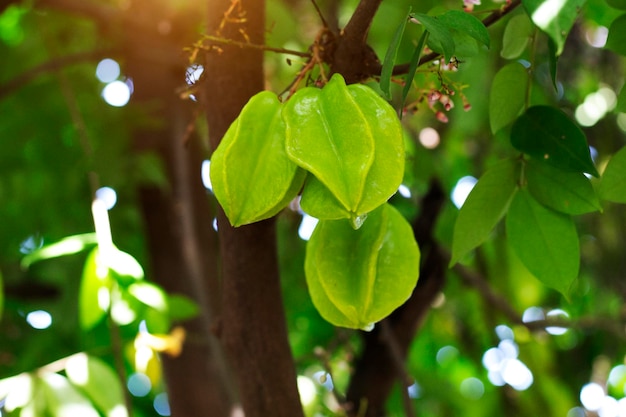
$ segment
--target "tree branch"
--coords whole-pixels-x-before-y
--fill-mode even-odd
[[[303,417],[303,412],[297,388],[295,367],[289,343],[281,290],[276,243],[275,220],[272,219],[237,228],[231,227],[221,208],[218,215],[223,291],[223,308],[220,323],[222,342],[230,359],[246,417]],[[205,107],[211,145],[215,149],[228,128],[250,97],[264,88],[263,51],[224,44],[220,56],[212,56],[205,62],[205,81],[202,85],[201,101]],[[265,5],[263,0],[244,1],[246,15],[252,17],[245,22],[223,24],[225,16],[216,11],[227,11],[231,5],[230,0],[209,0],[208,33],[213,33],[220,27],[222,37],[233,39],[244,31],[251,43],[264,44]]]
[[[355,44],[365,44],[366,42],[370,27],[374,17],[382,1],[383,0],[361,0],[358,5],[346,26],[342,31],[342,35],[347,42]]]

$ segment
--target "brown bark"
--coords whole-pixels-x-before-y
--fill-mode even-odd
[[[279,280],[274,221],[269,220],[238,228],[231,228],[221,209],[218,218],[223,284],[223,308],[220,327],[223,343],[231,361],[239,391],[239,397],[247,417],[297,417],[303,415],[296,384],[296,373],[288,340]],[[212,147],[216,147],[230,124],[250,97],[263,89],[263,55],[261,51],[224,45],[222,53],[207,55],[203,90]],[[241,1],[245,20],[226,24],[221,34],[227,38],[240,39],[243,31],[252,43],[264,44],[264,0]],[[231,5],[230,0],[211,0],[210,7],[209,33],[213,33],[219,27],[223,14]]]

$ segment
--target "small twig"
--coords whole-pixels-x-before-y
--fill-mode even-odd
[[[260,49],[260,50],[284,54],[297,56],[307,58],[311,58],[311,53],[307,52],[302,52],[288,49],[284,48],[277,48],[264,45],[255,44],[247,42],[243,42],[209,35],[204,35],[204,38],[209,41],[244,48]],[[207,50],[210,50],[211,48],[204,45],[201,45],[197,47]]]
[[[315,0],[311,0],[312,3],[322,23],[324,28],[328,28],[329,27],[327,22],[324,17],[316,1]]]

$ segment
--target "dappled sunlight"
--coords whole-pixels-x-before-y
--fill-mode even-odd
[[[585,98],[583,103],[578,106],[575,111],[575,117],[577,122],[581,125],[587,127],[595,125],[600,120],[605,117],[605,115],[614,109],[617,103],[617,95],[610,87],[601,87],[598,91],[588,94]]]
[[[538,7],[532,15],[532,19],[539,27],[544,28],[550,24],[559,14],[559,13],[567,3],[567,0],[546,0]]]
[[[79,385],[85,385],[89,381],[88,356],[84,353],[80,353],[74,355],[68,359],[65,368],[66,372],[73,382]]]
[[[312,404],[315,400],[317,395],[317,391],[314,383],[311,379],[307,377],[302,375],[297,375],[297,384],[298,390],[302,404],[305,406]]]

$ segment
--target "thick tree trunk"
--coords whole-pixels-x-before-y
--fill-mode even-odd
[[[220,327],[223,343],[230,358],[239,390],[239,397],[247,417],[297,417],[303,415],[296,384],[296,374],[287,335],[280,285],[275,235],[275,222],[270,220],[232,229],[221,210],[218,221],[223,277],[223,309]],[[219,54],[207,54],[203,90],[212,147],[216,147],[230,124],[250,97],[264,88],[263,52],[252,49],[224,46]],[[253,44],[264,44],[264,0],[240,2],[245,23],[226,23],[221,36],[244,41],[243,32]],[[209,34],[219,28],[225,12],[233,3],[229,0],[210,0]]]

